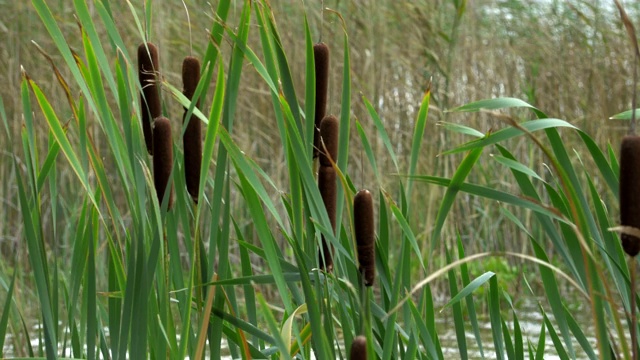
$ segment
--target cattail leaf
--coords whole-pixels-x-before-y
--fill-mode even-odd
[[[613,164],[609,162],[594,140],[586,133],[582,131],[577,131],[589,151],[591,158],[595,163],[607,184],[607,188],[612,192],[615,198],[619,198],[618,173]]]
[[[86,174],[83,168],[81,167],[80,162],[69,141],[61,124],[49,102],[36,83],[29,79],[28,82],[35,96],[55,139],[58,142],[70,165],[80,181],[93,205],[98,209],[100,209],[93,195],[93,191],[88,182]]]
[[[599,359],[594,350],[589,338],[585,335],[581,325],[577,322],[572,313],[572,311],[565,306],[565,310],[567,323],[569,328],[574,336],[576,341],[581,345],[581,347],[585,352],[589,359],[594,360]],[[515,318],[515,311],[514,316]]]
[[[12,144],[12,138],[9,128],[3,99],[1,95],[0,96],[0,119],[1,119],[4,126],[7,137],[6,138],[10,145]]]
[[[535,171],[523,164],[515,160],[510,159],[499,155],[492,155],[491,156],[494,160],[503,165],[509,167],[513,171],[517,171],[541,181],[545,181]]]
[[[422,269],[427,269],[423,259],[423,255],[417,240],[410,225],[408,221],[404,215],[401,209],[396,206],[395,204],[391,203],[390,208],[396,220],[399,224],[403,232],[403,236],[411,247],[416,255],[418,259]]]
[[[429,84],[422,98],[421,104],[418,113],[413,131],[412,142],[410,157],[409,176],[413,176],[415,172],[425,131],[430,101],[431,89],[431,84]],[[413,182],[411,178],[409,178],[406,191],[407,198],[411,198],[412,194]]]
[[[567,360],[571,359],[567,353],[567,351],[555,330],[549,318],[546,313],[541,308],[541,313],[543,314],[544,322],[548,331],[549,336],[554,344],[555,349],[558,356],[561,360]]]
[[[443,359],[442,351],[439,342],[437,338],[437,333],[429,331],[428,327],[425,320],[425,314],[421,313],[415,305],[411,299],[406,303],[408,303],[415,322],[422,345],[426,350],[428,354],[431,359]]]
[[[268,17],[267,23],[270,33],[277,66],[279,70],[279,78],[282,91],[284,96],[290,107],[291,112],[296,124],[297,131],[301,133],[304,131],[298,102],[289,63],[283,48],[282,43],[272,17]]]
[[[57,324],[54,320],[53,306],[51,295],[49,274],[47,263],[45,259],[43,240],[39,234],[42,234],[40,220],[37,214],[34,214],[29,204],[26,193],[22,176],[18,170],[17,173],[18,195],[24,226],[25,236],[29,253],[29,258],[34,278],[39,299],[40,310],[42,314],[44,329],[45,350],[48,358],[56,358],[57,354],[57,338],[56,334]],[[20,166],[16,163],[16,169]]]
[[[572,337],[570,335],[569,328],[566,320],[565,311],[562,305],[562,297],[556,280],[553,271],[545,266],[538,266],[543,286],[557,324],[562,334],[569,352],[573,354],[573,348],[571,342]],[[530,240],[537,258],[545,262],[550,262],[542,248],[535,240]],[[551,336],[553,329],[548,327],[551,324],[546,324]]]
[[[278,324],[272,314],[269,305],[264,298],[259,292],[258,295],[258,300],[261,306],[263,317],[266,322],[269,329],[272,334],[278,334],[279,336],[274,337],[275,345],[279,348],[280,352],[280,359],[291,359],[289,354],[289,350],[282,337],[278,328]]]
[[[440,239],[441,232],[444,226],[444,222],[452,207],[457,194],[460,190],[460,186],[464,181],[479,158],[482,152],[482,148],[475,148],[467,154],[456,170],[448,186],[442,201],[438,210],[437,216],[432,234],[429,255],[433,252]]]
[[[374,174],[378,183],[381,183],[381,177],[377,165],[376,158],[374,154],[370,144],[367,136],[363,128],[361,123],[356,119],[356,129],[360,138],[363,148],[371,166]]]
[[[362,96],[364,102],[370,117],[373,121],[373,123],[377,130],[378,135],[385,147],[394,165],[396,172],[400,172],[399,170],[397,156],[394,150],[394,146],[392,145],[387,132],[382,121],[370,102],[366,97]]]
[[[547,118],[548,116],[537,108],[522,100],[515,98],[504,97],[502,98],[498,98],[483,100],[472,102],[447,111],[450,112],[476,112],[485,109],[491,110],[511,108],[529,108],[535,113],[538,118]]]
[[[499,143],[518,136],[524,135],[526,130],[528,132],[533,132],[541,130],[563,127],[574,129],[578,129],[575,126],[563,120],[557,119],[536,119],[518,124],[523,130],[513,127],[505,128],[488,134],[480,139],[471,141],[464,144],[453,149],[443,152],[442,155],[452,154],[467,151],[478,148],[486,147],[491,145]]]
[[[7,337],[7,328],[11,306],[12,302],[14,301],[13,296],[15,285],[16,276],[19,272],[14,271],[12,276],[11,281],[8,287],[6,285],[3,280],[3,284],[7,291],[6,297],[2,309],[2,314],[0,318],[0,357],[4,357],[4,343]]]
[[[292,336],[292,331],[294,320],[299,317],[307,313],[307,304],[303,304],[296,308],[292,314],[290,314],[283,324],[280,331],[280,335],[282,339],[287,350],[286,354],[291,354]],[[284,353],[281,353],[280,359],[284,359],[286,358]]]
[[[495,352],[495,358],[499,360],[504,359],[504,340],[502,334],[502,320],[500,310],[500,300],[499,298],[500,290],[498,286],[498,281],[496,276],[491,276],[489,279],[490,283],[488,295],[488,300],[489,314],[491,326],[491,330],[493,337]]]
[[[447,308],[458,302],[464,298],[471,294],[478,288],[483,285],[493,277],[495,273],[491,271],[488,271],[483,274],[479,276],[457,293],[453,295],[451,299],[441,308],[440,312],[444,311]]]
[[[468,352],[465,329],[465,320],[462,314],[462,308],[459,302],[451,303],[453,314],[456,337],[460,358],[466,360],[468,359]],[[453,295],[458,293],[458,288],[455,269],[450,269],[447,273],[450,294]],[[447,264],[451,264],[451,256],[449,248],[445,246],[445,255]]]
[[[479,131],[473,128],[460,124],[442,121],[437,123],[437,125],[441,126],[446,130],[455,132],[460,134],[474,136],[472,137],[480,138],[484,137],[486,134]]]
[[[613,120],[631,120],[634,112],[634,110],[629,110],[622,112],[612,116],[608,119]],[[636,109],[635,110],[636,118],[640,116],[640,108]]]
[[[471,325],[481,358],[485,358],[484,349],[481,335],[476,313],[476,308],[473,296],[466,296],[466,306],[468,314],[469,322]],[[462,284],[465,288],[471,285],[469,272],[468,268],[467,263],[462,263],[460,267]],[[462,238],[458,232],[457,236],[458,258],[461,259],[465,257],[464,249],[462,243]]]
[[[104,78],[107,82],[109,89],[115,93],[116,89],[116,85],[114,81],[114,77],[105,52],[102,46],[102,41],[97,32],[86,1],[82,0],[74,0],[75,15],[82,25],[83,33],[87,34],[89,41],[93,46],[95,58],[100,67],[105,74]]]
[[[532,198],[526,198],[510,194],[491,187],[487,187],[468,183],[463,183],[459,185],[459,190],[474,195],[479,196],[501,202],[532,210],[548,218],[567,223],[570,221],[563,216],[563,215],[551,208],[546,207],[538,201]],[[451,179],[429,176],[415,176],[414,178],[421,181],[445,187],[449,187],[451,183]]]

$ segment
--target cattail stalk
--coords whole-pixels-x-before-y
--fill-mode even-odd
[[[186,116],[189,109],[184,108],[183,122],[187,123],[183,138],[184,160],[186,184],[187,189],[193,200],[197,203],[199,191],[199,185],[201,169],[202,155],[202,129],[201,122],[193,113],[187,120]],[[193,100],[193,97],[200,78],[200,63],[198,59],[194,57],[189,56],[184,59],[182,69],[182,76],[184,89],[183,93],[189,100]],[[199,107],[200,103],[199,98],[195,107]]]
[[[171,127],[170,121],[164,117],[159,117],[154,120],[153,137],[153,146],[154,152],[153,163],[154,183],[156,190],[159,204],[162,204],[165,194],[169,195],[167,210],[171,209],[173,202],[173,186],[167,189],[170,179],[173,162],[173,153]]]
[[[315,119],[314,142],[313,159],[317,158],[322,148],[320,141],[320,125],[325,116],[326,112],[329,68],[329,49],[327,45],[323,43],[318,43],[313,46],[314,56],[316,85]]]
[[[161,100],[158,82],[159,80],[159,57],[157,47],[151,42],[141,44],[138,48],[138,60],[139,80],[142,90],[140,95],[141,111],[141,119],[145,143],[149,154],[153,156],[152,123],[155,118],[161,116]]]
[[[355,232],[359,265],[359,269],[363,277],[364,285],[368,287],[373,285],[375,277],[375,244],[374,225],[373,202],[371,194],[368,190],[361,190],[354,196],[354,220]]]
[[[320,165],[318,173],[318,186],[333,230],[335,233],[336,223],[336,204],[337,192],[336,173],[330,161],[337,159],[339,122],[335,116],[327,116],[322,121],[320,125],[320,131],[324,150],[320,155]],[[322,240],[322,249],[319,250],[319,256],[320,268],[330,272],[333,268],[333,260],[332,255],[333,251],[333,247],[329,245],[323,235]]]

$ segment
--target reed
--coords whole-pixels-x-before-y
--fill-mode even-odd
[[[320,125],[325,116],[326,112],[329,76],[329,47],[324,43],[321,42],[314,45],[313,48],[315,68],[316,89],[315,116],[314,146],[313,157],[314,159],[318,157],[321,148],[320,139]]]
[[[197,203],[199,191],[199,182],[201,170],[202,154],[202,125],[200,120],[193,114],[187,119],[188,108],[184,108],[183,123],[187,122],[183,137],[184,162],[186,185],[188,191],[193,201]],[[182,71],[183,86],[184,88],[183,93],[189,100],[193,100],[194,93],[200,79],[200,63],[198,59],[194,57],[188,56],[183,60]],[[200,107],[200,100],[198,99],[195,106]]]
[[[362,189],[354,196],[354,219],[359,267],[365,286],[372,286],[375,278],[375,257],[374,248],[375,244],[374,227],[373,200],[370,191]]]
[[[142,90],[140,94],[141,112],[141,118],[145,143],[149,154],[153,156],[152,123],[155,118],[161,116],[161,98],[158,84],[159,60],[158,49],[153,43],[147,42],[139,45],[138,50],[138,61],[139,81]]]
[[[349,360],[367,360],[367,340],[365,336],[359,334],[353,341],[351,345]]]
[[[170,179],[173,161],[173,151],[172,144],[171,125],[169,119],[163,117],[159,117],[154,120],[153,137],[153,148],[154,152],[153,163],[154,183],[156,190],[159,204],[162,204],[165,195],[168,191],[169,196],[167,209],[171,209],[173,202],[173,187],[167,189]]]
[[[336,221],[336,204],[337,192],[336,173],[331,163],[330,157],[334,162],[337,157],[338,145],[339,122],[335,116],[331,115],[324,118],[320,124],[321,143],[323,144],[324,151],[320,152],[320,166],[318,170],[318,186],[333,230],[335,233]],[[323,235],[322,240],[322,248],[319,252],[319,258],[320,268],[330,272],[333,268],[333,260],[332,255],[333,251],[333,247],[329,245]]]

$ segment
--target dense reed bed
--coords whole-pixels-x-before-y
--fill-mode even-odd
[[[613,116],[626,128],[628,101],[608,94],[624,86],[629,63],[614,78],[607,67],[579,85],[569,78],[580,66],[557,71],[567,88],[556,98],[544,92],[557,86],[557,78],[540,76],[555,59],[554,44],[544,45],[535,57],[521,51],[516,59],[501,49],[524,47],[511,20],[518,2],[492,12],[488,2],[362,2],[354,19],[349,2],[324,3],[333,9],[259,1],[221,1],[211,7],[185,2],[195,37],[187,36],[182,6],[78,1],[58,13],[43,0],[32,0],[28,12],[42,29],[36,42],[40,64],[25,61],[11,94],[1,92],[0,110],[9,161],[1,163],[3,196],[16,208],[8,218],[17,239],[13,247],[3,247],[0,268],[0,357],[96,359],[192,358],[277,359],[445,359],[441,338],[453,330],[459,358],[536,359],[552,354],[561,358],[628,359],[636,352],[635,293],[633,283],[635,242],[611,230],[618,225],[617,201],[633,189],[635,151],[625,139],[621,154],[583,118]],[[556,28],[580,39],[596,54],[601,43],[619,44],[606,9],[596,4],[572,25],[593,17],[593,37],[579,26],[562,28],[550,18],[522,17],[521,28]],[[519,324],[519,302],[534,298],[539,307],[538,333],[531,335]],[[570,101],[582,86],[591,90],[579,100],[588,105],[601,97],[612,100],[596,111]],[[620,203],[622,225],[637,226],[633,205]],[[475,33],[487,16],[504,20],[490,32]],[[575,52],[578,40],[560,35],[556,40]],[[543,4],[520,9],[523,15],[541,14]],[[486,316],[492,336],[481,337],[481,316]],[[616,46],[604,58],[616,63],[623,50]],[[393,23],[405,40],[381,32]],[[587,324],[577,321],[575,306],[589,314]],[[512,272],[497,269],[501,261],[521,266]],[[548,4],[568,17],[579,10]],[[620,80],[600,88],[591,85],[604,78]],[[499,61],[514,62],[508,75]],[[474,41],[484,44],[479,52],[469,50]],[[451,319],[449,328],[438,325],[443,316]],[[592,55],[591,69],[601,60]]]

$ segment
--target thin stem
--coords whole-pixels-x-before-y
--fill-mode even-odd
[[[188,26],[189,32],[189,41],[190,53],[191,57],[193,55],[192,38],[192,31],[190,17],[189,13],[188,8],[184,0],[182,0],[182,3],[184,7],[187,19]]]
[[[632,257],[629,262],[631,282],[630,300],[631,314],[631,324],[630,329],[632,345],[632,360],[638,360],[638,355],[637,350],[638,346],[637,337],[637,312],[635,299],[636,295],[635,291],[636,285],[635,286],[636,278],[635,280],[636,264],[635,257]]]

